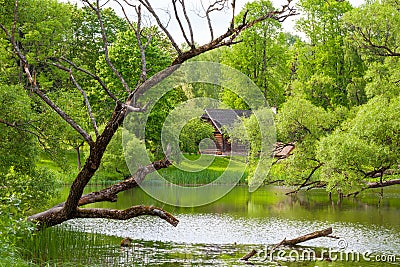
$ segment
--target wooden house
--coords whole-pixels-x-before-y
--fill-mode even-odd
[[[200,152],[203,153],[212,153],[221,154],[230,153],[232,150],[232,145],[231,141],[227,135],[228,131],[233,128],[235,122],[239,120],[242,116],[246,118],[250,116],[252,112],[249,110],[218,109],[204,109],[205,113],[203,114],[201,118],[209,123],[214,127],[214,131],[215,147],[211,147]],[[247,151],[245,144],[242,144],[235,142],[234,152]]]

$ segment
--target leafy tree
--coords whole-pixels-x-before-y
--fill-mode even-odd
[[[24,106],[32,101],[21,86],[10,86],[0,85],[0,101],[2,108],[0,111],[1,122],[0,127],[0,137],[2,141],[0,145],[0,186],[2,190],[0,192],[0,214],[7,211],[9,215],[18,216],[25,216],[29,210],[44,207],[48,202],[49,198],[55,194],[55,188],[56,180],[49,171],[42,169],[36,168],[36,162],[38,147],[31,122],[35,120],[35,116]],[[10,207],[14,207],[13,211]]]
[[[398,82],[400,78],[397,66],[398,66],[400,53],[398,53],[397,48],[399,42],[400,34],[398,27],[400,20],[399,3],[396,1],[371,1],[346,13],[343,18],[344,24],[348,32],[348,41],[354,49],[360,51],[363,55],[368,67],[364,77],[366,84],[365,90],[368,97],[371,98],[378,95],[398,96]]]
[[[299,5],[305,16],[299,20],[297,25],[298,29],[305,33],[309,41],[296,44],[296,55],[295,59],[296,75],[296,80],[292,85],[293,94],[299,95],[309,100],[314,104],[326,108],[334,108],[340,105],[345,106],[358,105],[365,102],[363,87],[364,84],[358,80],[364,75],[364,66],[362,61],[356,50],[346,45],[345,40],[347,34],[346,30],[342,25],[342,18],[344,14],[352,9],[348,1],[338,1],[334,0],[330,1],[318,0],[302,0]]]
[[[241,34],[241,43],[227,49],[223,50],[223,55],[222,62],[239,70],[253,80],[260,88],[270,105],[278,106],[284,102],[284,90],[289,79],[289,69],[287,66],[289,58],[288,52],[287,35],[281,32],[282,30],[281,24],[277,20],[269,19],[260,23],[248,31]],[[262,0],[264,1],[256,1],[246,4],[245,8],[236,18],[237,24],[242,21],[244,16],[251,18],[256,18],[268,11],[273,9],[272,5],[270,1]],[[222,96],[222,101],[231,101],[225,103],[233,108],[242,109],[246,109],[242,103],[235,104],[236,98],[232,92],[224,90]]]
[[[198,153],[199,149],[200,142],[204,139],[208,138],[212,139],[214,130],[213,126],[205,122],[200,119],[193,119],[188,121],[182,129],[179,138],[179,142],[181,151],[189,153]]]
[[[400,5],[398,1],[385,0],[381,1],[373,0],[347,13],[343,18],[345,25],[350,31],[349,36],[354,44],[356,46],[367,54],[385,56],[400,56],[399,50],[397,51],[400,38],[400,31],[398,26],[400,23],[400,13],[399,9]]]
[[[56,53],[64,48],[63,38],[57,38],[53,40],[44,40],[49,49],[45,49],[39,53],[34,53],[34,48],[39,49],[41,44],[39,36],[52,37],[52,31],[42,27],[46,22],[55,27],[64,25],[59,23],[50,16],[33,26],[28,36],[34,42],[30,50],[19,49],[15,30],[20,27],[20,18],[42,13],[48,15],[35,7],[30,5],[28,9],[19,9],[17,4],[13,12],[4,14],[7,18],[1,17],[0,22],[2,44],[7,43],[8,51],[16,60],[15,69],[23,66],[24,78],[24,87],[51,108],[63,120],[80,135],[90,148],[84,165],[75,178],[66,201],[59,205],[46,211],[32,215],[29,219],[36,222],[38,227],[49,227],[74,218],[85,218],[104,217],[118,219],[127,219],[142,215],[156,215],[174,225],[179,221],[163,209],[150,206],[134,206],[126,210],[119,210],[80,208],[86,204],[103,201],[115,201],[118,193],[138,185],[145,176],[157,169],[164,168],[170,165],[169,159],[163,159],[139,168],[134,177],[125,181],[121,184],[115,184],[106,189],[83,196],[84,189],[99,168],[105,152],[113,137],[129,111],[142,112],[145,108],[138,99],[151,85],[158,82],[173,71],[180,64],[198,55],[217,48],[235,44],[235,39],[238,35],[256,24],[270,18],[281,20],[294,14],[293,10],[285,6],[278,10],[270,10],[257,19],[244,20],[241,24],[236,26],[232,22],[227,31],[209,43],[200,46],[196,44],[192,38],[186,38],[188,49],[184,50],[178,46],[149,1],[138,0],[143,5],[134,7],[138,20],[136,24],[130,23],[137,39],[132,39],[133,34],[127,33],[119,35],[121,42],[115,41],[111,47],[107,39],[101,7],[98,0],[94,3],[84,0],[97,17],[100,27],[105,56],[105,65],[99,60],[101,75],[90,73],[59,57],[63,54]],[[65,71],[65,77],[69,77],[75,87],[82,93],[88,113],[87,120],[91,120],[96,136],[79,124],[76,118],[71,117],[55,101],[48,97],[48,93],[58,81],[48,76],[39,82],[36,78],[43,74],[34,72],[37,61],[51,57],[57,58],[55,66],[61,71]],[[107,113],[100,108],[95,108],[99,115],[106,122],[103,131],[99,132],[88,99],[85,95],[85,91],[74,78],[74,72],[79,72],[100,83],[102,88],[113,101],[106,120]],[[142,20],[141,6],[154,18],[150,22],[155,22],[167,37],[151,36],[151,32],[142,28]],[[69,16],[69,12],[60,12],[62,5],[50,0],[42,3],[53,4],[60,17]],[[138,44],[139,50],[135,50],[134,46],[123,47],[124,40],[131,40]],[[122,63],[129,65],[135,71],[140,70],[141,75],[132,79],[131,73],[132,69],[123,67]],[[131,49],[138,58],[128,57],[123,53],[125,49]],[[192,27],[186,31],[182,28],[184,37],[193,36]],[[185,12],[184,0],[175,3]],[[36,3],[40,7],[42,2],[33,0],[24,0],[29,4]],[[146,62],[157,59],[152,67],[147,68]],[[174,48],[175,54],[170,57],[169,45]],[[70,31],[67,26],[64,31],[60,31],[60,36]],[[111,59],[113,53],[123,57]],[[145,42],[150,38],[160,42]],[[167,50],[164,44],[164,39],[168,41]],[[185,17],[186,22],[190,25],[190,18]],[[35,28],[41,29],[45,33],[37,32]],[[165,59],[164,55],[168,56],[168,63]],[[112,69],[108,72],[103,68]],[[147,79],[153,74],[152,80]],[[134,62],[132,66],[130,59]],[[159,74],[154,73],[161,70]]]
[[[391,99],[381,96],[377,96],[361,107],[358,111],[355,117],[350,119],[344,123],[342,127],[329,136],[322,138],[318,145],[318,159],[324,162],[321,173],[322,179],[326,181],[329,191],[334,189],[344,192],[358,191],[363,188],[368,188],[367,182],[374,178],[379,178],[379,183],[396,176],[399,163],[400,125],[398,118],[400,111],[400,98],[398,97]]]

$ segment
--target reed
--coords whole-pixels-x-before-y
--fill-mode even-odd
[[[85,266],[128,266],[125,264],[134,264],[132,266],[142,265],[142,262],[137,263],[132,255],[135,255],[135,248],[120,248],[120,242],[121,238],[96,234],[87,232],[78,232],[73,227],[64,225],[50,228],[44,230],[33,234],[20,241],[17,247],[24,248],[19,251],[23,259],[29,262],[34,266],[60,266],[67,267],[72,266],[76,267]]]
[[[176,184],[185,185],[192,185],[207,184],[214,181],[218,178],[224,173],[229,176],[233,177],[244,170],[245,170],[243,174],[240,179],[239,183],[242,184],[246,183],[246,179],[248,175],[248,170],[246,164],[241,157],[214,157],[214,159],[210,165],[206,169],[196,172],[192,172],[180,169],[178,164],[178,167],[172,166],[166,169],[159,170],[159,172],[164,178],[172,183]],[[185,155],[185,157],[192,161],[197,159],[199,155]],[[197,167],[200,169],[203,166],[195,166],[196,165],[191,163],[187,166],[194,169]],[[233,168],[232,166],[228,168],[230,161],[233,161]],[[228,183],[236,183],[236,181],[232,181]]]

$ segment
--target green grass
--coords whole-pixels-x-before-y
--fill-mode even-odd
[[[46,153],[39,154],[39,159],[36,163],[36,166],[40,168],[45,168],[53,173],[59,181],[65,184],[68,184],[74,180],[78,172],[77,154],[75,150],[69,150],[61,156],[57,155],[53,156]],[[84,160],[81,155],[82,164]]]
[[[127,255],[124,254],[119,245],[121,238],[96,234],[81,232],[76,232],[73,228],[64,226],[56,226],[33,234],[20,241],[17,247],[24,248],[20,253],[23,259],[34,266],[119,266],[119,262],[126,260]]]
[[[181,162],[175,166],[171,166],[166,169],[162,169],[158,171],[165,179],[175,184],[188,185],[206,184],[215,180],[225,172],[229,178],[229,173],[232,173],[231,177],[238,173],[244,172],[240,179],[240,183],[245,183],[248,172],[244,158],[239,156],[233,157],[215,157],[211,155],[202,155],[205,160],[209,160],[212,164],[206,165],[200,162],[195,162],[201,155],[192,155],[186,154],[185,157],[188,161]],[[231,161],[231,166],[228,166]],[[208,167],[204,169],[205,166],[209,166]]]
[[[46,153],[42,153],[39,157],[39,159],[36,163],[37,167],[41,168],[45,168],[51,171],[61,183],[66,184],[70,184],[75,179],[78,172],[77,154],[75,150],[69,150],[61,156],[58,156],[55,158]],[[116,180],[121,180],[123,179],[122,175],[116,172],[110,172],[100,168],[95,175],[91,180],[90,184],[103,185],[109,185],[115,183]],[[83,167],[85,160],[82,152],[81,154],[81,163]]]
[[[166,169],[162,169],[158,171],[161,175],[169,181],[175,184],[193,185],[198,184],[206,184],[215,180],[225,172],[233,174],[236,173],[245,171],[239,182],[241,183],[245,183],[248,172],[244,157],[237,156],[233,157],[225,157],[209,155],[202,155],[202,159],[208,160],[212,162],[209,166],[201,163],[196,160],[201,156],[196,154],[185,154],[186,161],[182,162],[176,166],[171,166]],[[75,178],[78,172],[76,153],[74,150],[69,150],[61,157],[54,161],[48,154],[42,154],[37,164],[38,167],[45,168],[53,172],[59,181],[64,184],[70,184]],[[100,168],[91,180],[90,184],[95,185],[102,185],[106,186],[114,183],[119,180],[123,179],[122,175],[115,172],[109,172]],[[197,171],[203,169],[203,166],[208,166],[205,170]],[[231,165],[228,170],[228,165],[231,160]],[[82,158],[82,164],[84,164],[84,158]]]

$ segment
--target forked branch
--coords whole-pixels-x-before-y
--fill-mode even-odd
[[[166,211],[160,208],[152,206],[146,206],[140,205],[138,206],[134,206],[124,210],[107,209],[93,208],[78,208],[75,215],[76,218],[105,218],[119,220],[126,220],[140,216],[146,215],[157,216],[166,221],[175,227],[179,224],[179,220],[172,215]]]

